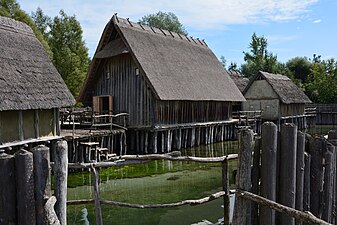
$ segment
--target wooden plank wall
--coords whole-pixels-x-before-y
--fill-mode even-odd
[[[153,112],[151,115],[151,110],[153,110],[153,106],[154,98],[149,86],[145,82],[144,77],[140,74],[136,76],[136,66],[129,54],[123,54],[106,60],[102,69],[97,72],[101,74],[98,80],[94,95],[112,95],[114,104],[113,106],[114,114],[125,112],[129,113],[130,115],[128,120],[129,126],[145,126],[151,124],[151,119],[153,116]]]
[[[232,118],[232,103],[230,102],[203,101],[201,102],[197,101],[160,101],[156,100],[156,116],[158,124],[176,124],[189,123],[200,122],[221,121],[228,120]]]

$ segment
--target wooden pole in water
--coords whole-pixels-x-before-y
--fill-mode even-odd
[[[17,212],[18,218],[17,222],[21,225],[31,225],[36,223],[35,205],[34,190],[34,184],[33,161],[33,155],[32,153],[22,149],[15,154],[15,172],[17,188]]]
[[[67,142],[65,141],[58,141],[56,144],[54,155],[55,156],[54,161],[54,172],[55,182],[54,193],[57,199],[57,201],[55,205],[55,211],[60,221],[61,225],[66,225],[67,223],[67,212],[66,208],[67,192],[67,187],[68,165],[68,160],[67,153],[68,151],[67,146]]]
[[[280,139],[281,144],[280,157],[279,192],[279,198],[280,204],[293,208],[295,208],[296,183],[296,159],[297,137],[297,125],[286,123],[281,125],[281,141]],[[295,225],[295,219],[287,215],[281,213],[280,217],[280,221],[279,225]]]
[[[17,224],[16,205],[16,193],[15,168],[15,161],[14,156],[4,153],[3,150],[0,150],[0,181],[1,179],[0,186],[0,218],[1,224],[13,224],[11,225]]]
[[[250,191],[251,183],[251,165],[252,161],[253,143],[253,132],[250,130],[245,128],[240,131],[239,140],[239,152],[238,163],[237,184],[238,182],[237,188],[240,190]],[[251,224],[250,220],[251,216],[250,202],[244,199],[240,198],[236,198],[234,209],[233,219],[232,224],[235,225],[249,225]]]
[[[305,142],[305,134],[301,132],[297,132],[297,142],[296,171],[296,190],[295,209],[296,209],[300,211],[303,211],[303,199],[304,179],[304,170],[305,164],[304,160]],[[296,225],[302,225],[301,221],[296,220]]]
[[[277,167],[276,169],[277,161],[277,148],[278,138],[277,127],[274,123],[270,122],[265,122],[262,126],[262,131],[261,140],[262,144],[261,157],[261,196],[273,201],[276,201],[276,187]],[[260,206],[260,224],[275,224],[275,211],[265,206]]]
[[[260,163],[261,151],[260,153],[261,147],[261,138],[256,138],[255,140],[254,153],[253,158],[252,177],[252,193],[257,194],[258,196],[259,192],[260,174]],[[259,215],[258,209],[259,207],[257,203],[253,202],[251,204],[252,225],[257,225],[259,224],[258,219],[259,221],[258,213]]]
[[[36,212],[36,219],[37,225],[42,225],[47,224],[45,215],[46,215],[44,208],[46,202],[51,196],[51,188],[50,165],[50,155],[49,148],[43,145],[39,145],[32,149],[34,164],[34,172],[35,190]]]
[[[157,147],[158,132],[156,131],[155,130],[152,134],[153,144],[153,151],[152,149],[153,153],[157,153],[158,152]]]
[[[102,211],[100,202],[101,198],[100,200],[99,183],[99,176],[97,172],[95,167],[92,164],[91,166],[91,171],[94,177],[94,184],[95,202],[96,220],[96,225],[103,225],[102,215]]]
[[[223,180],[222,178],[223,184],[223,190],[225,193],[224,197],[223,195],[224,205],[224,225],[230,225],[230,201],[229,186],[228,167],[228,160],[226,157],[222,163],[222,174]]]

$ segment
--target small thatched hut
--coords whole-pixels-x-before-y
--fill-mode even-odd
[[[304,115],[305,104],[311,103],[310,99],[306,96],[304,92],[292,82],[290,78],[282,75],[269,73],[260,71],[249,83],[245,89],[243,93],[247,101],[243,103],[243,110],[262,110],[262,119],[267,120],[278,120],[283,118],[300,117]]]
[[[153,132],[157,129],[169,133],[165,137],[171,139],[170,132],[174,131],[173,137],[176,130],[189,124],[190,129],[194,129],[197,123],[206,123],[215,122],[214,124],[232,120],[232,102],[244,101],[244,98],[219,61],[204,41],[164,30],[146,26],[113,16],[105,28],[90,67],[88,75],[80,94],[80,100],[86,105],[92,105],[95,112],[102,113],[111,111],[115,114],[123,112],[129,113],[128,125],[129,129],[140,130],[147,130]]]
[[[9,146],[8,142],[15,142],[19,141],[29,143],[29,140],[50,139],[59,135],[59,107],[72,106],[75,102],[73,97],[67,88],[59,73],[56,70],[43,47],[37,39],[29,26],[25,24],[9,18],[0,17],[0,95],[0,147]]]

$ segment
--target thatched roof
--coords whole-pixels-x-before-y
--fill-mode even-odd
[[[265,72],[259,71],[249,83],[245,89],[243,93],[245,94],[255,80],[259,80],[263,79],[267,81],[278,96],[282,103],[286,104],[297,103],[311,103],[311,101],[305,94],[302,90],[293,83],[291,79],[286,76],[278,74],[273,74]]]
[[[35,36],[30,27],[27,25],[9,18],[0,17],[0,88],[0,111],[11,110],[46,109],[57,108],[74,105],[75,101],[55,67],[54,67],[42,45]]]
[[[248,84],[249,83],[249,79],[241,74],[240,72],[232,70],[227,71],[229,74],[231,78],[234,82],[241,92],[243,92],[245,88]]]
[[[97,49],[95,56],[90,67],[88,75],[80,95],[82,101],[89,98],[93,90],[94,82],[97,68],[102,57],[102,55],[106,55],[106,51],[108,44],[112,52],[111,42],[115,37],[110,37],[113,31],[117,31],[118,35],[123,41],[127,48],[126,52],[130,53],[148,84],[152,89],[156,97],[161,100],[180,100],[203,101],[245,101],[243,96],[230,78],[228,74],[223,68],[219,61],[204,41],[197,39],[193,39],[176,33],[140,25],[121,18],[114,16],[106,26]],[[124,49],[120,45],[116,45],[116,49]]]

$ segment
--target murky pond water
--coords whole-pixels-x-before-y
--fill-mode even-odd
[[[220,163],[211,163],[211,164],[188,162],[178,162],[172,161],[158,160],[142,164],[114,167],[100,170],[100,177],[101,181],[100,190],[102,199],[131,203],[144,204],[172,203],[188,199],[197,199],[222,190],[222,174]],[[222,198],[206,204],[195,206],[185,206],[176,208],[154,209],[134,209],[102,205],[103,219],[103,224],[132,225],[173,225],[187,225],[199,222],[206,219],[212,222],[217,222],[223,215]],[[91,186],[91,176],[87,173],[79,173],[69,175],[69,180],[68,199],[86,199],[93,198],[93,189]],[[205,157],[214,157],[236,152],[238,147],[237,142],[226,142],[210,145],[187,149],[181,152],[186,155]],[[68,206],[68,224],[95,224],[95,214],[94,205]],[[231,172],[237,165],[237,161],[231,161],[229,167]]]

